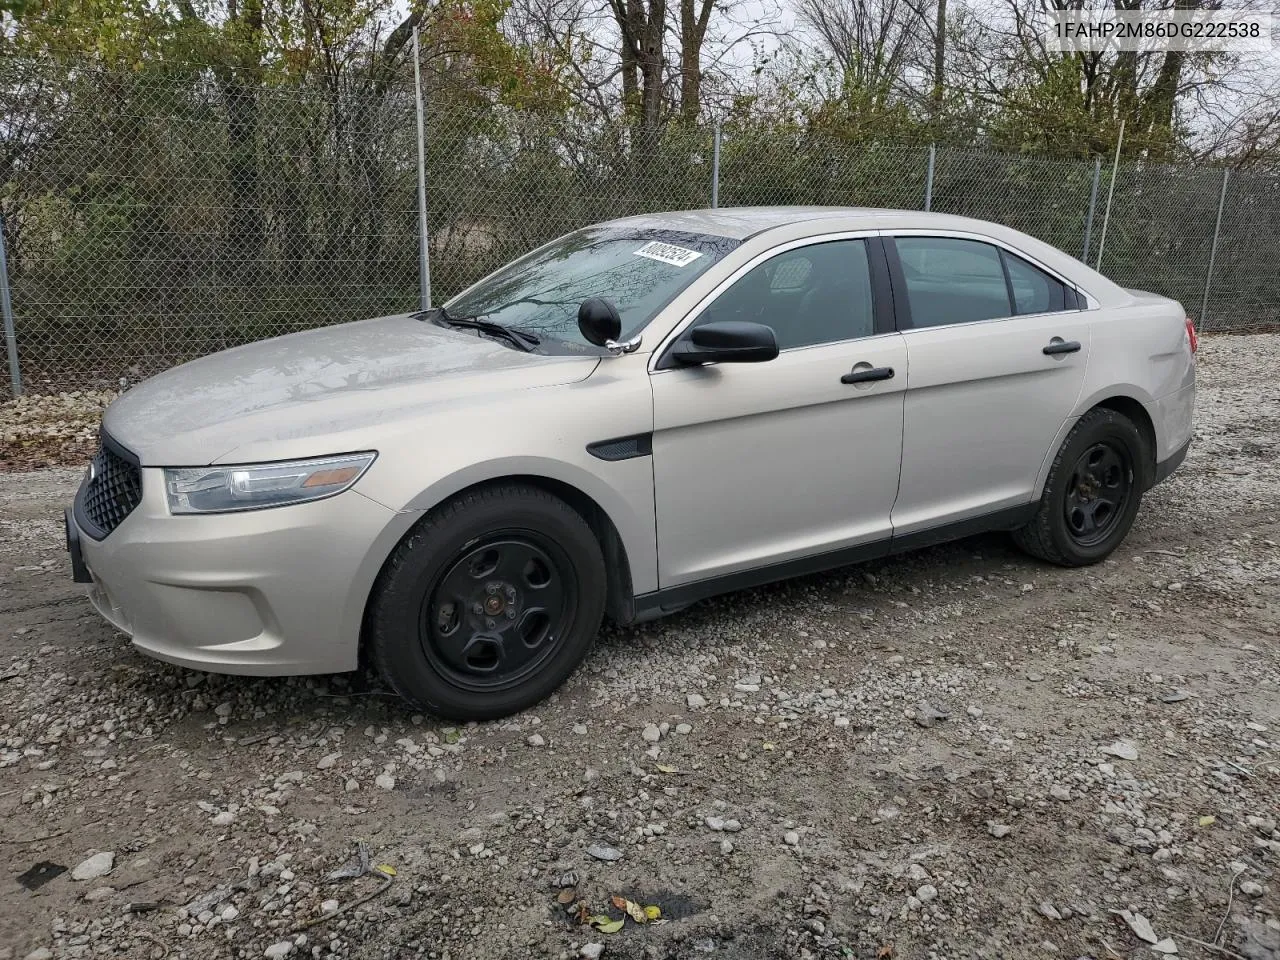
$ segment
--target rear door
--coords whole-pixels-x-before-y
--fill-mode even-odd
[[[1082,390],[1090,346],[1091,313],[1080,309],[1081,297],[1062,278],[1007,247],[974,235],[900,231],[886,242],[899,325],[903,333],[909,367],[905,404],[901,482],[892,515],[895,538],[1031,503],[1039,470]]]

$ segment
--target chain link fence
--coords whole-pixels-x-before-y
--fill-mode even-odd
[[[16,353],[25,391],[111,387],[225,347],[316,326],[412,309],[418,302],[417,142],[411,74],[328,87],[256,85],[212,68],[172,67],[161,73],[111,70],[87,62],[0,60],[0,198]],[[677,126],[648,135],[623,123],[586,119],[563,107],[509,107],[436,94],[426,104],[426,165],[432,290],[436,303],[524,251],[578,226],[633,213],[709,206],[715,192],[721,205],[827,204],[922,208],[999,221],[1096,262],[1111,170],[1094,162],[882,141],[843,142],[785,125]],[[1224,175],[1222,169],[1124,162],[1118,169],[1102,267],[1117,282],[1174,296],[1196,316],[1203,300]],[[1280,255],[1280,176],[1247,170],[1229,176],[1204,327],[1216,331],[1280,330],[1280,294],[1271,278]]]

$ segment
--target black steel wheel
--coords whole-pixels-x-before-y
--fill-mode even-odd
[[[1114,410],[1098,406],[1082,416],[1068,434],[1051,464],[1037,513],[1030,523],[1012,533],[1017,544],[1033,556],[1064,566],[1080,566],[1099,562],[1116,549],[1126,536],[1136,516],[1143,492],[1150,482],[1154,459],[1142,432],[1131,420]]]
[[[586,522],[572,507],[543,490],[520,483],[473,489],[430,513],[394,550],[376,583],[366,619],[366,641],[374,662],[389,685],[414,704],[440,717],[463,720],[499,718],[529,707],[555,690],[583,659],[598,630],[605,606],[606,578],[599,542]]]
[[[1134,470],[1129,451],[1124,444],[1108,439],[1094,444],[1078,457],[1072,468],[1063,503],[1067,528],[1073,539],[1083,547],[1090,547],[1106,540],[1115,524],[1123,517],[1133,485]]]
[[[421,625],[421,640],[425,655],[435,668],[461,688],[483,692],[505,689],[522,682],[552,657],[571,631],[577,605],[577,592],[572,563],[557,544],[530,530],[512,530],[490,535],[477,544],[464,547],[425,599]]]

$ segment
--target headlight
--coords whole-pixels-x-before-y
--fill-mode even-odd
[[[280,506],[325,498],[337,494],[355,483],[377,456],[374,452],[353,454],[288,462],[218,467],[168,468],[164,470],[166,492],[170,511],[175,514],[211,513],[249,510]]]

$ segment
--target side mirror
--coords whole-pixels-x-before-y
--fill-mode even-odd
[[[697,326],[673,348],[672,357],[679,364],[690,365],[716,362],[723,363],[763,362],[775,359],[779,352],[774,332],[771,327],[759,323],[735,321],[719,321]]]
[[[611,341],[617,341],[622,332],[621,317],[615,305],[608,298],[594,297],[583,301],[578,310],[578,327],[584,338],[591,344],[603,347]]]

